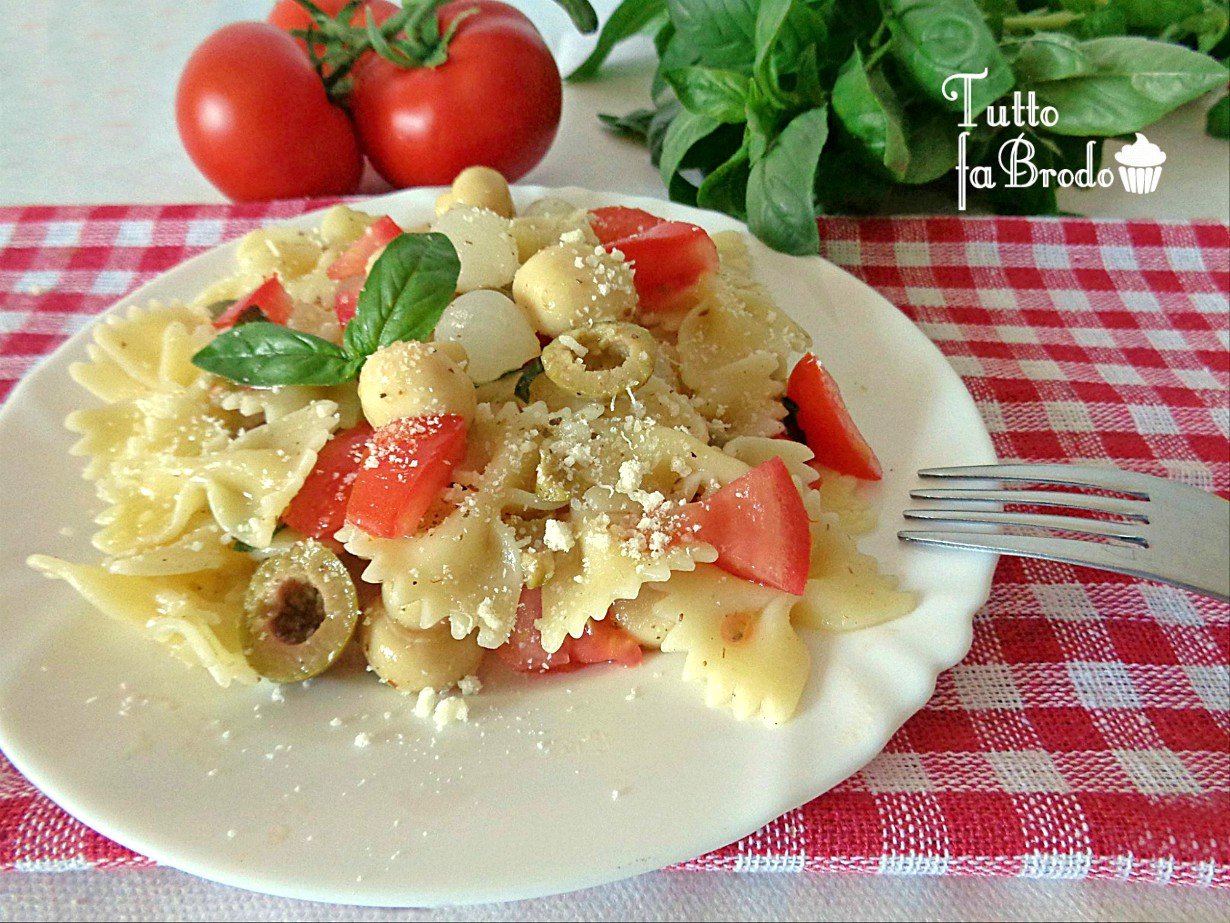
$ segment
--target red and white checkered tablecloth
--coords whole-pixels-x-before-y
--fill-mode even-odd
[[[1126,879],[1230,887],[1230,609],[1167,587],[1046,562],[1003,559],[989,603],[976,617],[973,647],[965,661],[941,676],[933,700],[901,729],[877,760],[842,785],[739,842],[685,864],[684,868]],[[910,316],[941,348],[972,391],[1002,459],[1035,462],[1105,461],[1230,495],[1230,227],[1218,224],[948,217],[821,221],[824,256],[864,279]],[[184,258],[265,222],[297,214],[321,203],[285,202],[272,205],[0,208],[0,399],[42,357],[123,294]],[[71,820],[0,757],[0,870],[133,867],[149,862]]]

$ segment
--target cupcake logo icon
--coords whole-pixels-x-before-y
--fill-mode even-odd
[[[1124,146],[1115,155],[1121,180],[1128,191],[1142,195],[1153,192],[1156,188],[1162,172],[1162,165],[1166,159],[1166,154],[1155,144],[1149,141],[1145,135],[1136,133],[1134,142]]]

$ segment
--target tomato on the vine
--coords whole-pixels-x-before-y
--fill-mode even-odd
[[[266,19],[267,22],[287,32],[294,30],[306,30],[313,24],[312,15],[296,0],[277,0]],[[398,12],[401,7],[387,0],[363,0],[352,14],[349,21],[352,26],[363,27],[366,22],[366,12],[370,7],[374,22],[379,25]],[[315,0],[315,5],[326,15],[333,18],[337,17],[350,0]],[[306,51],[307,47],[306,39],[295,37],[295,41]],[[315,43],[318,54],[324,51],[323,44]]]
[[[330,102],[320,78],[292,36],[271,24],[246,22],[227,25],[213,34],[192,54],[181,77],[176,96],[176,115],[179,132],[189,156],[209,181],[233,200],[250,200],[350,193],[357,188],[362,172],[362,156],[350,120],[342,109]]]
[[[395,186],[447,184],[464,168],[479,165],[495,168],[511,182],[522,177],[543,158],[555,136],[561,112],[561,78],[551,53],[532,22],[515,8],[493,0],[454,0],[438,10],[439,32],[445,36],[454,24],[457,28],[447,46],[447,59],[435,66],[404,68],[382,57],[371,58],[356,74],[352,98],[355,123],[364,149],[377,172]]]

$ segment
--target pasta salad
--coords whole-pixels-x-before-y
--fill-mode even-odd
[[[845,631],[904,615],[916,601],[855,544],[874,522],[858,486],[881,471],[802,328],[783,313],[755,279],[744,238],[618,206],[585,211],[559,198],[545,198],[516,213],[507,183],[491,169],[471,168],[440,198],[430,226],[402,228],[391,218],[335,206],[312,231],[268,226],[241,239],[235,272],[189,302],[135,307],[98,325],[86,360],[71,367],[72,378],[99,400],[66,420],[102,506],[93,540],[102,563],[82,564],[36,554],[30,565],[73,586],[87,602],[210,672],[219,685],[304,681],[327,671],[349,647],[360,647],[372,672],[438,718],[464,717],[484,657],[528,674],[555,674],[603,663],[638,666],[647,650],[680,655],[683,678],[701,686],[706,704],[777,724],[794,714],[811,670],[806,631]]]

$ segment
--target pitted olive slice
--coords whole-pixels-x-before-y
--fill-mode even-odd
[[[354,633],[359,615],[357,595],[349,573],[335,554],[316,540],[307,539],[264,561],[252,576],[246,596],[243,629],[244,653],[249,663],[261,676],[276,682],[297,682],[313,677],[328,669],[344,649]]]

